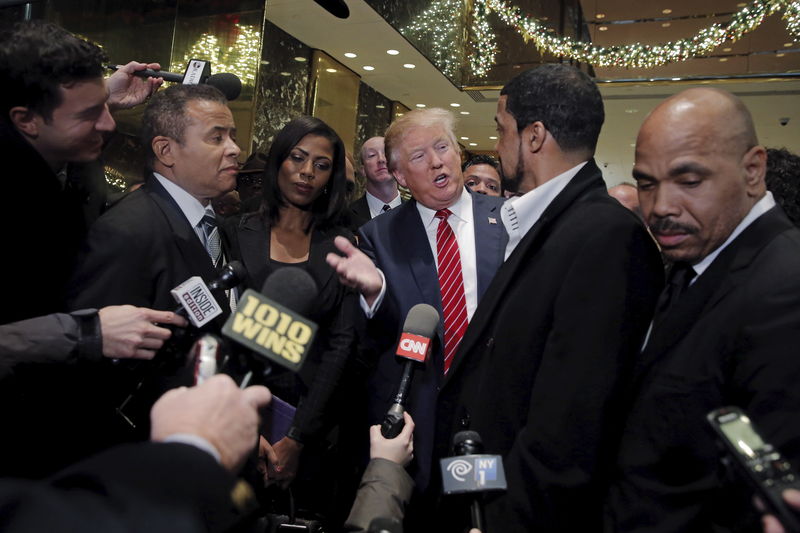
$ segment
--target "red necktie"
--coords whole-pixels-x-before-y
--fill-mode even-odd
[[[452,213],[447,209],[436,211],[435,217],[439,219],[437,234],[438,277],[440,286],[444,321],[444,372],[447,372],[468,324],[467,312],[460,256],[457,239],[447,220]]]

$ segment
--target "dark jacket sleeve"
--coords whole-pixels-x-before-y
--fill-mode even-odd
[[[0,380],[12,373],[15,366],[20,363],[69,363],[78,359],[99,360],[102,355],[102,345],[99,319],[95,310],[85,310],[69,314],[53,314],[12,323],[0,326]]]
[[[6,479],[0,482],[0,514],[3,518],[3,530],[9,532],[52,531],[157,532],[226,531],[239,517],[231,496],[237,480],[217,464],[215,460],[204,452],[185,444],[146,443],[118,447],[72,466],[46,481],[40,482]]]

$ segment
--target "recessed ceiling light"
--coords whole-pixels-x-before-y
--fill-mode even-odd
[[[468,111],[460,111],[460,114],[463,115],[468,115],[471,113]]]
[[[743,2],[741,2],[737,4],[737,7],[743,7],[747,6],[747,3]]]
[[[723,57],[718,59],[720,60],[718,61],[723,62],[727,62],[728,60],[728,58]]]
[[[665,28],[672,26],[671,25],[671,23],[669,22],[665,22],[660,25]]]
[[[397,113],[397,116],[400,117],[404,116],[404,113]]]
[[[548,32],[552,33],[556,31],[552,28],[547,28],[547,32]]]
[[[472,142],[468,144],[470,145],[468,146],[477,146],[477,143]]]
[[[607,31],[608,29],[608,27],[606,26],[601,26],[597,29],[600,31]]]
[[[520,69],[521,67],[521,65],[513,65],[512,68],[516,69]]]
[[[263,65],[268,65],[270,64],[269,61],[262,60],[259,62]]]
[[[403,67],[409,69],[414,69],[415,67],[415,65],[410,63],[405,63],[407,64],[403,64]]]
[[[786,55],[783,53],[778,53],[777,52],[776,57],[783,57]]]
[[[663,9],[662,12],[664,14],[668,14],[672,13],[672,10],[668,8],[667,9]]]
[[[332,73],[336,73],[337,71],[336,69],[332,68],[325,68],[326,72]]]
[[[596,19],[601,19],[605,18],[606,15],[603,13],[598,13],[595,15]]]
[[[416,104],[416,107],[419,108],[425,108],[426,106],[426,104],[421,104],[420,103]]]
[[[497,136],[490,136],[489,139],[492,140],[497,140]]]
[[[637,113],[638,111],[638,109],[630,108],[631,109],[626,109],[625,112],[629,114]]]
[[[300,56],[296,57],[294,57],[294,60],[298,62],[305,62],[308,60],[304,57]]]
[[[635,143],[630,143],[630,147],[634,147],[634,149],[636,145],[635,144]]]
[[[392,55],[398,55],[399,53],[399,51],[398,50],[390,49],[386,51],[387,54]]]
[[[723,51],[726,52],[731,52],[732,50],[732,48],[731,47],[730,47],[723,48]]]
[[[793,43],[791,42],[786,42],[788,43],[784,43],[783,46],[789,48],[787,47],[792,47],[793,45]]]
[[[456,108],[461,106],[461,104],[457,103],[450,103],[450,106]]]
[[[356,58],[357,56],[357,54],[351,52],[348,52],[344,53],[344,56],[350,58]]]
[[[469,140],[469,137],[463,136],[462,137],[461,135],[460,140]]]
[[[549,20],[549,17],[545,16],[540,18],[541,21],[545,21]]]
[[[674,77],[670,79],[672,79],[672,81],[678,81],[682,79],[679,77]]]
[[[377,104],[375,107],[378,109],[385,109],[385,106],[382,104]]]
[[[285,72],[286,71],[278,73],[282,76],[287,76],[287,77],[291,75],[289,72]]]
[[[366,65],[362,67],[362,68],[367,71],[373,71],[375,68],[372,66]]]

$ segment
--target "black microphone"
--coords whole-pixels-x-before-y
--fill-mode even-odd
[[[193,84],[203,84],[210,85],[220,90],[229,101],[234,100],[241,94],[242,86],[241,80],[235,74],[229,73],[220,73],[212,75],[207,74],[211,69],[196,77],[192,77],[188,81],[186,72],[182,74],[163,71],[157,71],[150,69],[136,71],[132,74],[139,77],[160,77],[169,82]],[[107,68],[116,71],[124,65],[107,65]]]
[[[264,283],[261,293],[248,289],[240,297],[236,312],[230,316],[222,329],[223,336],[245,346],[255,353],[292,371],[299,370],[312,343],[317,330],[317,325],[305,317],[313,310],[319,290],[314,280],[308,272],[297,267],[283,267],[272,273]]]
[[[222,340],[214,335],[206,334],[196,340],[189,353],[189,361],[193,370],[193,385],[199,385],[206,381],[218,373],[219,369],[225,365]]]
[[[469,494],[471,499],[470,511],[472,527],[486,532],[480,496],[487,491],[506,490],[507,486],[501,456],[483,454],[484,448],[481,437],[474,431],[460,431],[453,437],[453,457],[440,459],[443,494]]]
[[[222,309],[210,291],[231,290],[242,282],[247,273],[244,267],[239,261],[231,261],[221,269],[216,278],[206,285],[200,276],[193,276],[176,287],[171,292],[173,296],[180,305],[175,309],[175,313],[189,320],[195,328],[200,328],[222,313]]]
[[[406,359],[399,387],[393,403],[381,424],[381,434],[386,438],[395,438],[402,430],[404,426],[403,414],[405,410],[404,406],[407,398],[413,376],[415,362],[425,362],[430,349],[430,344],[440,320],[439,315],[435,308],[427,304],[422,303],[416,305],[410,309],[404,323],[396,354]]]
[[[385,518],[379,517],[373,519],[368,526],[368,533],[403,533],[402,523],[397,518]]]

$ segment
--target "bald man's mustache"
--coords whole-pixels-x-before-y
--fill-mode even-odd
[[[677,222],[670,218],[660,218],[648,226],[653,234],[676,234],[680,233],[689,234],[695,234],[699,232],[699,228],[689,225]]]

